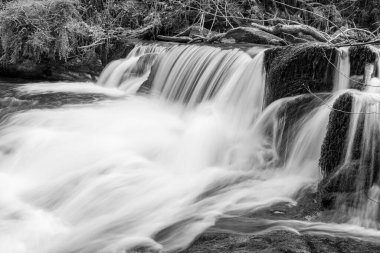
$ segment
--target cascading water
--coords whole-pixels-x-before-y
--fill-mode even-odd
[[[377,78],[380,79],[380,49],[378,49],[378,53],[377,66],[376,64],[377,68]]]
[[[63,84],[50,85],[37,84],[12,87],[8,95],[36,102],[27,108],[16,105],[0,126],[0,252],[15,253],[110,253],[138,251],[149,252],[175,252],[184,249],[200,234],[222,217],[237,217],[269,207],[276,203],[289,202],[294,204],[299,193],[306,188],[315,187],[320,178],[318,161],[329,118],[330,108],[340,94],[334,95],[322,102],[318,98],[308,113],[293,115],[293,124],[286,124],[289,115],[282,113],[303,96],[278,100],[264,109],[265,73],[263,62],[264,52],[260,51],[253,59],[240,50],[223,50],[218,48],[191,46],[174,46],[169,51],[137,48],[124,60],[111,63],[99,78],[98,85],[82,84],[73,85]],[[282,225],[303,231],[309,230],[336,233],[347,231],[346,227],[331,228],[328,223],[317,228],[310,224],[293,221],[266,222],[266,227]],[[152,66],[150,93],[124,97],[120,93],[132,95],[148,77],[150,66]],[[58,95],[65,96],[65,103],[51,106]],[[369,196],[375,198],[380,194],[375,185]],[[366,204],[367,216],[371,216],[373,208]],[[378,238],[380,233],[371,230],[371,236]]]
[[[156,73],[152,82],[151,94],[158,94],[162,97],[171,101],[178,101],[190,105],[194,105],[212,97],[231,79],[238,78],[242,75],[244,68],[251,60],[248,55],[238,50],[224,50],[217,48],[193,46],[178,46],[169,51],[165,56],[161,57],[157,63],[157,68]]]

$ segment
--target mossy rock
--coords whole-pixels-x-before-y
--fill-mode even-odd
[[[319,192],[321,196],[321,204],[326,208],[333,208],[336,198],[336,193],[349,192],[353,192],[355,191],[350,184],[355,176],[358,168],[358,164],[354,163],[346,165],[345,172],[338,175],[336,175],[337,171],[342,163],[345,154],[346,146],[346,141],[349,129],[352,106],[353,102],[353,95],[348,92],[340,96],[335,102],[332,110],[329,116],[329,121],[325,138],[321,148],[321,153],[319,165],[323,174],[323,179],[319,185]]]
[[[334,70],[331,63],[333,64],[337,53],[335,49],[324,44],[318,43],[313,44],[303,44],[299,45],[273,48],[265,51],[264,63],[267,74],[265,104],[268,105],[274,101],[281,98],[303,94],[310,92],[328,92],[332,90],[333,86],[333,78]]]
[[[329,116],[329,121],[326,134],[321,150],[321,155],[319,163],[322,171],[327,177],[333,173],[335,169],[340,163],[343,157],[345,144],[349,128],[352,105],[353,101],[353,97],[351,93],[347,92],[340,96],[335,102],[333,106],[334,110],[332,110]]]

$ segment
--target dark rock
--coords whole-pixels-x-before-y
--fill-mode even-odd
[[[347,165],[347,169],[345,173],[338,175],[335,174],[341,164],[346,152],[346,143],[350,122],[351,112],[353,100],[353,97],[351,93],[345,93],[336,100],[333,106],[334,110],[331,111],[326,135],[321,150],[321,154],[319,164],[323,175],[323,179],[319,185],[319,191],[321,195],[322,206],[326,208],[333,208],[337,193],[348,192],[353,192],[351,183],[356,174],[357,168],[356,164]]]
[[[258,44],[282,45],[285,45],[285,43],[281,38],[271,34],[263,31],[256,28],[248,27],[240,27],[229,30],[224,37],[228,39],[233,39],[237,42],[251,43]]]
[[[343,157],[345,144],[349,126],[350,122],[350,114],[352,107],[353,99],[352,95],[348,92],[340,96],[335,102],[333,106],[334,110],[330,113],[326,136],[321,149],[321,155],[319,163],[323,173],[327,177],[332,174],[333,174],[337,166],[340,164]]]

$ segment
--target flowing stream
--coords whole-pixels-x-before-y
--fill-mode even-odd
[[[253,58],[238,50],[226,50],[204,46],[173,46],[169,48],[154,45],[136,47],[126,59],[116,61],[107,66],[97,83],[67,83],[1,84],[0,119],[0,252],[13,253],[118,253],[139,250],[145,252],[177,252],[186,248],[199,235],[225,217],[238,217],[285,202],[295,205],[298,195],[306,189],[315,189],[322,176],[318,164],[332,105],[347,87],[345,78],[336,81],[336,91],[323,102],[316,100],[308,113],[298,117],[294,125],[288,126],[281,116],[285,106],[304,96],[280,99],[263,109],[265,90],[264,50],[260,50]],[[249,228],[267,227],[287,227],[298,231],[327,233],[378,240],[380,236],[377,227],[378,204],[362,203],[359,208],[363,213],[355,215],[356,220],[343,224],[258,220]],[[366,116],[364,136],[379,135],[378,113]],[[360,95],[354,110],[378,111],[378,105],[366,105],[367,97],[377,100],[377,95]],[[369,195],[377,200],[380,196],[380,184],[372,186]],[[372,138],[364,138],[363,144],[371,153]],[[339,66],[346,74],[349,63],[342,61]],[[139,92],[144,85],[150,93]]]

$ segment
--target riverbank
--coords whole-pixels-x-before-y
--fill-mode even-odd
[[[164,1],[74,0],[51,0],[31,1],[13,0],[0,4],[0,75],[35,79],[58,80],[93,80],[109,62],[126,56],[137,40],[164,41],[187,43],[252,43],[277,46],[304,43],[323,42],[331,46],[336,45],[362,43],[374,43],[378,36],[380,24],[380,4],[376,1],[357,1],[353,4],[349,1],[327,3],[320,1],[309,3],[302,1],[294,1],[290,4],[285,0],[257,1],[243,1],[239,2],[227,0],[212,1],[191,0],[186,2],[176,1]]]

